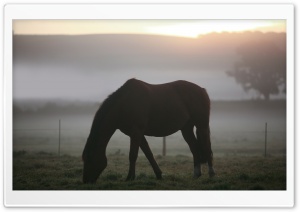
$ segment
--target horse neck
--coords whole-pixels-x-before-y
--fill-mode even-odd
[[[99,142],[100,145],[106,147],[111,137],[114,133],[116,129],[116,127],[114,127],[114,123],[112,118],[111,118],[108,113],[104,118],[102,117],[97,116],[97,113],[96,115],[91,128],[90,135],[89,137],[95,142]]]

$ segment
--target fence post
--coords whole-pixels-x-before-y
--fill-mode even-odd
[[[267,121],[265,124],[265,157],[267,157]]]
[[[59,118],[59,139],[58,152],[59,157],[60,155],[60,150],[61,136],[61,121]]]
[[[166,137],[163,137],[163,146],[162,155],[165,156],[166,156]]]

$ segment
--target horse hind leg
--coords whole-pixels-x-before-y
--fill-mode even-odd
[[[135,178],[135,169],[136,161],[138,156],[138,152],[142,138],[143,134],[142,136],[141,134],[138,130],[134,130],[131,136],[130,137],[130,144],[129,161],[129,169],[128,174],[126,180],[127,181],[134,180]]]
[[[197,127],[196,133],[197,135],[197,139],[199,143],[201,155],[200,161],[202,162],[200,163],[206,163],[206,161],[208,165],[209,175],[211,177],[215,176],[215,171],[213,167],[213,153],[211,149],[210,135],[210,131],[209,127],[203,128]]]
[[[215,171],[213,167],[212,161],[211,161],[209,162],[208,163],[209,175],[210,177],[214,177],[215,175]]]
[[[192,125],[188,125],[181,130],[182,134],[190,149],[193,155],[194,165],[194,178],[199,178],[201,175],[201,168],[200,157],[199,146],[196,138],[193,131],[193,127]]]
[[[141,141],[140,147],[144,153],[146,157],[150,163],[152,167],[157,179],[162,179],[162,172],[155,160],[152,152],[145,137],[144,135]]]

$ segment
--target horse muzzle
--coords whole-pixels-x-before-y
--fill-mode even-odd
[[[83,179],[83,183],[86,184],[95,184],[96,182],[96,180],[92,180],[84,178]]]

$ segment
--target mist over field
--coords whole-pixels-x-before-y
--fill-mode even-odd
[[[109,94],[121,87],[128,79],[135,78],[153,84],[159,84],[179,80],[189,81],[206,88],[211,100],[211,115],[210,124],[212,149],[218,165],[229,162],[237,161],[229,172],[226,167],[219,168],[220,180],[225,179],[228,173],[238,178],[243,186],[234,186],[230,183],[217,182],[217,186],[210,186],[210,181],[202,183],[209,189],[285,189],[286,123],[286,106],[285,79],[281,75],[278,90],[270,90],[270,98],[256,90],[248,88],[249,82],[241,83],[241,79],[234,78],[231,70],[237,70],[244,56],[238,50],[245,45],[250,50],[252,46],[268,50],[271,57],[266,56],[266,60],[271,60],[271,67],[275,70],[277,65],[276,61],[281,61],[286,48],[286,33],[239,32],[231,33],[224,32],[202,35],[195,39],[189,38],[154,35],[120,34],[71,35],[13,35],[13,147],[16,164],[14,168],[14,183],[17,189],[59,189],[68,183],[53,181],[55,185],[43,181],[44,176],[38,180],[43,184],[36,184],[30,179],[24,180],[24,167],[29,166],[27,171],[36,177],[35,168],[45,168],[46,174],[53,165],[48,162],[48,158],[55,158],[58,154],[66,156],[60,161],[55,161],[61,166],[66,165],[62,162],[71,160],[68,156],[76,156],[74,178],[66,176],[63,181],[71,179],[77,190],[81,185],[82,166],[78,162],[89,134],[95,113]],[[162,155],[162,138],[146,137],[153,154],[163,165],[167,157],[172,160],[171,164],[183,166],[187,163],[192,166],[192,154],[180,131],[166,138],[167,151],[165,159]],[[131,139],[117,130],[110,140],[106,152],[116,166],[128,156]],[[241,166],[246,170],[238,175],[232,172],[238,172],[240,164],[236,158],[242,158],[243,164],[256,164],[257,171],[252,176],[246,166]],[[280,167],[280,174],[271,166],[269,173],[261,171],[264,165],[261,161],[264,156],[270,157],[267,163],[271,165],[274,160]],[[122,164],[122,176],[110,171],[114,167],[110,165],[104,179],[121,179],[125,172]],[[274,185],[267,185],[264,177],[270,173],[274,178]],[[252,177],[255,182],[258,178],[263,179],[261,184],[253,186]],[[100,189],[124,189],[118,186],[106,188],[104,183]],[[138,176],[149,181],[146,175],[151,168]],[[201,185],[195,186],[193,181],[190,189],[200,189]],[[181,176],[177,179],[184,178],[183,189],[189,179]],[[34,159],[36,163],[21,164]],[[279,56],[272,53],[274,49],[280,52]],[[37,160],[42,154],[43,163]],[[171,173],[176,172],[177,168],[171,168]],[[138,156],[145,157],[141,150]],[[259,67],[270,67],[263,63]],[[166,189],[177,189],[171,186]],[[267,138],[267,150],[265,144]]]
[[[151,35],[68,35],[14,35],[13,44],[13,85],[13,99],[63,99],[102,102],[110,94],[131,78],[136,78],[152,84],[157,84],[169,82],[181,79],[189,81],[206,88],[212,100],[228,100],[251,99],[259,97],[255,91],[244,92],[240,85],[238,85],[233,77],[229,77],[226,71],[232,70],[235,62],[239,61],[240,57],[236,52],[238,47],[244,44],[268,41],[273,43],[280,49],[285,49],[286,33],[243,32],[245,33],[214,33],[202,36],[196,39],[178,37]],[[273,95],[272,98],[284,98],[285,94]]]
[[[285,100],[285,94],[274,95],[270,98],[282,100],[268,102],[250,101],[259,97],[257,92],[251,91],[246,93],[234,78],[227,76],[226,71],[231,70],[240,57],[236,50],[241,44],[267,40],[274,42],[279,49],[285,49],[285,33],[242,32],[244,33],[213,33],[201,36],[197,39],[177,37],[152,35],[72,35],[14,35],[13,44],[13,85],[14,113],[13,119],[14,137],[14,147],[20,150],[24,148],[29,151],[43,144],[52,151],[56,151],[59,118],[62,123],[62,139],[69,141],[67,149],[72,149],[72,142],[76,143],[73,153],[80,154],[89,132],[94,115],[104,99],[129,79],[136,78],[149,83],[157,84],[180,80],[187,80],[206,88],[212,100],[211,125],[213,144],[217,141],[242,141],[263,142],[265,122],[269,123],[269,130],[276,133],[272,135],[285,152],[286,111]],[[180,132],[168,137],[168,148],[183,149],[186,154],[190,154],[187,146],[182,137]],[[129,139],[117,131],[113,137],[110,145],[115,146],[111,152],[121,148],[129,149]],[[161,153],[161,139],[153,138],[147,138],[152,141],[149,145],[154,145],[157,153]],[[24,139],[34,144],[23,147]],[[33,143],[37,138],[38,144]],[[33,139],[29,136],[38,137]]]
[[[210,126],[212,143],[214,154],[219,156],[232,155],[264,155],[265,129],[265,123],[268,122],[268,153],[274,155],[286,155],[286,103],[282,100],[275,100],[268,102],[247,100],[249,101],[212,101]],[[14,150],[19,151],[37,152],[41,151],[57,153],[58,149],[59,135],[59,120],[61,120],[61,150],[62,154],[81,155],[89,133],[94,116],[101,103],[64,102],[64,104],[59,104],[49,103],[34,109],[27,107],[14,106],[14,116],[13,120],[14,138],[13,140]],[[180,131],[167,137],[167,155],[175,155],[179,154],[191,156],[191,153]],[[111,154],[119,151],[125,154],[129,154],[130,138],[117,130],[111,139],[107,148],[107,152]],[[151,137],[147,137],[150,147],[155,155],[162,155],[162,138]],[[144,155],[141,151],[139,155]]]

